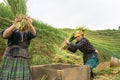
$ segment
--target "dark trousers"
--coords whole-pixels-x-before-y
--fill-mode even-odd
[[[94,74],[92,70],[91,69],[90,76],[92,78],[94,78]]]

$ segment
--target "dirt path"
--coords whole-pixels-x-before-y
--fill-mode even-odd
[[[110,63],[108,62],[103,62],[101,63],[100,63],[98,67],[95,69],[96,73],[96,75],[94,79],[92,80],[113,80],[113,76],[114,78],[119,72],[120,74],[120,67],[110,68]],[[106,72],[100,73],[100,71],[101,71],[104,70]]]

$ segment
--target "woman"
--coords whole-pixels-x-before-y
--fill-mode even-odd
[[[75,53],[78,49],[82,52],[84,53],[83,56],[84,65],[89,65],[91,70],[91,78],[95,77],[94,76],[92,70],[94,68],[99,64],[97,54],[97,49],[96,51],[90,42],[88,42],[90,41],[85,38],[83,33],[78,31],[77,30],[74,34],[74,36],[76,40],[76,44],[74,44],[70,43],[67,39],[66,42],[68,45],[68,50]]]
[[[2,36],[4,39],[8,39],[7,46],[8,46],[5,51],[4,54],[2,62],[2,69],[0,73],[0,80],[30,80],[30,70],[28,61],[29,61],[28,49],[30,42],[30,40],[34,38],[36,35],[36,31],[32,24],[32,20],[26,16],[21,17],[23,18],[19,17],[16,17],[14,22],[13,25],[12,25],[8,28],[2,32]],[[18,23],[22,20],[24,20],[22,19],[26,20],[26,24],[24,24],[22,29],[18,29]]]

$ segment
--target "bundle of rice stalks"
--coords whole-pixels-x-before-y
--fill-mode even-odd
[[[7,7],[11,10],[12,13],[14,18],[19,17],[20,17],[20,21],[16,23],[16,28],[21,31],[28,30],[29,30],[29,20],[26,18],[23,17],[27,15],[27,5],[26,7],[27,0],[4,0],[4,2],[5,2]],[[4,17],[1,16],[0,19],[0,24],[8,26],[7,25],[13,24],[11,23],[15,22],[13,20],[9,20]]]
[[[5,26],[10,26],[14,22],[12,20],[13,19],[13,15],[10,9],[9,9],[9,7],[4,4],[3,2],[2,3],[0,3],[0,26],[2,26],[1,28],[4,28],[5,27],[6,28]],[[4,26],[4,27],[3,26]]]
[[[20,31],[26,31],[26,32],[30,30],[30,23],[29,25],[30,21],[29,18],[28,18],[25,16],[18,16],[20,19],[20,21],[16,23],[16,29],[18,29]]]
[[[7,4],[13,13],[14,15],[14,17],[19,16],[21,16],[26,15],[27,11],[27,5],[26,7],[27,0],[4,0],[4,1],[6,4],[6,6]]]
[[[73,32],[68,40],[70,42],[71,42],[75,39],[74,34],[75,31],[79,31],[83,33],[84,34],[86,30],[86,28],[84,27],[78,27],[74,30],[73,31]],[[68,47],[68,45],[64,42],[62,46],[62,49],[67,49]]]
[[[6,18],[9,19],[13,19],[13,14],[10,9],[7,5],[4,4],[6,3],[1,2],[0,5],[0,17]]]
[[[5,26],[10,25],[14,22],[10,20],[2,17],[0,17],[0,24],[7,25]]]

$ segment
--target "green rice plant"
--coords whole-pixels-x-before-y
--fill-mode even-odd
[[[3,30],[4,29],[9,26],[13,23],[12,18],[13,20],[13,15],[11,11],[8,6],[7,7],[4,3],[0,3],[0,26]]]
[[[26,4],[27,0],[4,0],[4,1],[9,7],[13,13],[14,15],[14,17],[22,15],[26,15],[27,11],[27,7]]]
[[[2,17],[0,17],[0,23],[1,23],[5,24],[4,23],[8,24],[12,24],[14,22],[10,20]]]
[[[48,56],[40,55],[36,54],[38,55],[35,54],[33,55],[32,56],[30,64],[33,65],[38,65],[51,63],[49,61],[49,57]]]
[[[67,51],[60,48],[59,46],[55,45],[54,45],[53,49],[55,53],[52,58],[52,62],[55,63],[64,63],[77,64],[81,63],[82,59],[82,57],[80,55],[78,56],[74,54],[70,53]]]
[[[6,3],[1,2],[0,5],[0,17],[5,18],[11,20],[15,19],[14,18],[14,16],[10,8],[6,5],[4,4]]]
[[[18,30],[22,31],[22,30],[27,30],[28,29],[29,30],[29,25],[26,24],[29,24],[29,22],[27,18],[25,19],[25,17],[24,16],[27,15],[27,6],[26,6],[27,0],[4,0],[5,3],[6,3],[6,5],[8,6],[12,13],[13,13],[14,17],[19,17],[20,20],[19,22],[17,22],[16,26],[17,26],[17,28]],[[26,26],[26,29],[23,28]],[[8,21],[6,23],[9,23]],[[6,20],[5,18],[4,20]],[[3,21],[4,23],[5,21]],[[3,18],[2,18],[3,19]]]
[[[43,77],[39,80],[46,80],[48,76],[47,75],[43,75]]]

